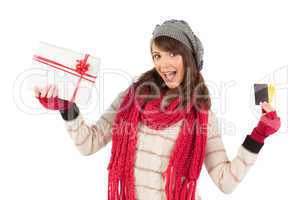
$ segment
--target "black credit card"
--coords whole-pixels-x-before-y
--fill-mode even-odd
[[[254,88],[255,100],[255,104],[258,105],[259,105],[260,102],[269,102],[268,85],[269,84],[254,84]]]

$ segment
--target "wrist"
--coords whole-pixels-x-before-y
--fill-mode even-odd
[[[261,143],[252,138],[250,135],[247,135],[242,145],[245,148],[249,151],[253,153],[259,153],[259,152],[263,146],[264,144],[265,143]]]
[[[258,130],[260,129],[257,127],[255,127],[252,132],[250,136],[251,138],[252,139],[258,142],[263,144],[266,137],[266,136],[262,134],[262,130]]]
[[[69,121],[77,118],[79,114],[79,109],[75,103],[72,104],[72,105],[63,110],[59,110],[60,113],[62,117],[65,121]]]

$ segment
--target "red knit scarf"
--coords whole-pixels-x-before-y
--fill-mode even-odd
[[[116,115],[112,130],[112,146],[110,162],[107,169],[109,170],[108,191],[108,200],[135,200],[134,169],[134,163],[135,161],[138,125],[139,120],[144,124],[153,129],[162,129],[171,126],[180,120],[184,119],[179,133],[172,151],[167,169],[162,175],[163,179],[166,180],[165,191],[167,200],[195,200],[195,194],[196,182],[200,174],[205,155],[205,148],[207,136],[207,112],[202,110],[198,112],[191,102],[184,108],[179,107],[180,102],[179,98],[172,101],[162,110],[161,104],[162,97],[149,101],[144,105],[142,98],[133,98],[136,90],[135,87],[130,87],[122,102]]]

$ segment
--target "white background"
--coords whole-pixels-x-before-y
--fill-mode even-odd
[[[211,88],[214,110],[225,125],[221,130],[228,156],[232,159],[246,136],[256,124],[258,119],[258,110],[251,95],[253,82],[274,82],[278,89],[274,104],[282,120],[281,130],[269,138],[260,153],[257,161],[245,178],[231,195],[222,194],[214,184],[204,168],[198,182],[198,189],[202,199],[229,199],[233,200],[272,199],[296,199],[299,195],[296,189],[299,182],[299,129],[294,125],[299,123],[298,91],[299,80],[294,80],[298,77],[300,64],[298,60],[300,41],[299,21],[300,17],[299,8],[295,1],[232,0],[224,1],[104,1],[32,1],[20,1],[13,0],[0,2],[0,24],[1,94],[0,171],[0,199],[7,200],[32,199],[32,200],[69,199],[78,200],[87,199],[92,200],[107,199],[107,167],[110,154],[110,144],[97,153],[87,157],[80,155],[65,129],[64,122],[57,112],[49,112],[42,108],[33,96],[31,88],[23,82],[31,73],[31,57],[40,40],[81,52],[87,52],[100,58],[102,74],[96,84],[96,92],[89,107],[81,108],[87,122],[91,123],[97,119],[118,93],[129,85],[129,80],[152,67],[149,51],[149,43],[153,28],[167,19],[183,19],[187,21],[203,43],[205,49],[203,76]],[[224,85],[232,85],[228,90],[224,90]]]

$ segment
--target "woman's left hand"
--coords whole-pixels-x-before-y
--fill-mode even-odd
[[[278,117],[276,111],[269,103],[265,102],[264,102],[260,104],[262,109],[263,113],[258,124],[253,130],[251,134],[251,137],[257,141],[261,143],[264,143],[265,138],[277,132],[281,125],[280,117]]]

